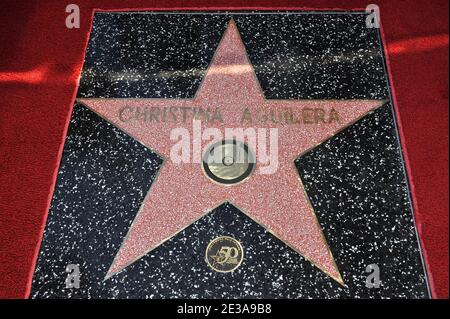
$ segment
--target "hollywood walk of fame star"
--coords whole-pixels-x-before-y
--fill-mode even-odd
[[[327,140],[341,130],[383,104],[380,100],[267,100],[264,96],[234,21],[231,20],[222,38],[195,97],[191,99],[77,99],[83,104],[165,158],[164,163],[143,202],[106,276],[112,276],[140,258],[224,202],[231,202],[246,214],[339,283],[344,284],[343,280],[319,224],[293,161],[301,154]],[[221,185],[210,180],[204,173],[200,163],[175,163],[170,160],[170,150],[174,143],[170,138],[170,131],[182,125],[192,134],[192,122],[155,122],[150,125],[137,121],[122,121],[119,110],[125,107],[154,107],[163,108],[168,106],[182,108],[204,108],[219,106],[223,112],[223,123],[215,123],[215,127],[223,130],[227,127],[277,127],[279,131],[278,170],[273,174],[262,174],[256,171],[242,183],[231,185]],[[253,113],[263,108],[275,109],[292,108],[318,108],[328,112],[335,109],[339,114],[339,120],[328,123],[322,122],[316,124],[288,125],[242,121],[241,115],[245,109]]]

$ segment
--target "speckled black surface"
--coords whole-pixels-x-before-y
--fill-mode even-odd
[[[365,14],[265,14],[261,15],[249,14],[222,15],[200,14],[191,15],[181,14],[117,14],[99,13],[95,17],[78,93],[79,97],[187,98],[193,97],[231,17],[234,18],[266,98],[287,99],[365,98],[382,99],[388,96],[378,30],[365,28]]]
[[[367,297],[385,297],[422,298],[428,296],[427,285],[422,266],[422,262],[411,212],[409,193],[400,156],[400,152],[391,105],[387,104],[338,135],[295,161],[319,221],[323,228],[325,236],[348,289],[349,296]],[[367,289],[361,279],[365,277],[365,266],[376,263],[380,268],[382,285],[379,289]]]
[[[102,281],[161,163],[158,156],[81,105],[76,104],[73,112],[54,195],[32,285],[31,298],[153,298],[176,297],[201,298],[205,297],[330,298],[405,298],[428,298],[428,290],[413,221],[408,187],[395,125],[392,105],[388,104],[295,161],[322,228],[347,287],[342,287],[230,204],[224,204],[110,279]],[[378,30],[365,28],[364,14],[341,14],[304,13],[296,14],[233,15],[267,98],[310,98],[315,99],[390,98]],[[230,17],[225,14],[189,14],[101,13],[96,15],[78,93],[79,97],[193,97]],[[209,241],[220,235],[233,236],[241,242],[245,252],[244,263],[232,274],[215,273],[204,262],[204,252]],[[65,289],[66,264],[80,264],[81,284],[80,289]],[[366,265],[377,263],[381,269],[381,288],[365,288]]]

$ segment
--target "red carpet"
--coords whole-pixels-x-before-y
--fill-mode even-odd
[[[274,7],[274,1],[169,1],[135,1],[117,0],[105,2],[90,0],[77,2],[81,10],[81,28],[69,30],[65,26],[65,1],[2,1],[0,6],[0,100],[0,298],[27,298],[34,262],[53,190],[73,96],[76,90],[90,24],[92,8],[113,9],[140,8],[224,6],[229,7]],[[448,31],[448,0],[407,0],[399,1],[378,0],[388,50],[393,81],[404,135],[404,141],[409,161],[415,199],[415,214],[430,273],[434,298],[448,298]],[[323,0],[293,1],[277,1],[277,5],[286,8],[338,8],[345,9],[364,8],[368,2],[356,0],[348,1]]]

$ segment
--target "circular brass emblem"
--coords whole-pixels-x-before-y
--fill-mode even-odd
[[[208,246],[207,246],[205,259],[208,265],[214,270],[218,272],[229,272],[233,271],[239,267],[243,260],[244,254],[243,249],[240,243],[235,239],[231,237],[226,236],[222,236],[216,238],[210,242]]]
[[[222,140],[208,147],[203,156],[202,164],[205,174],[212,180],[222,184],[234,184],[244,181],[253,171],[256,163],[254,154],[245,143],[234,140]]]

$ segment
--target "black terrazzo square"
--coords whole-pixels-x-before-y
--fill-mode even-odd
[[[346,286],[338,284],[281,241],[229,203],[221,205],[107,281],[103,279],[162,164],[162,158],[79,103],[75,103],[65,144],[56,186],[32,283],[31,298],[430,298],[427,279],[413,217],[412,205],[397,128],[379,30],[366,28],[364,12],[166,12],[99,12],[95,15],[77,97],[92,98],[192,98],[196,92],[231,17],[235,20],[266,99],[381,99],[389,101],[385,105],[297,159],[295,163]],[[240,267],[231,274],[213,272],[205,262],[204,250],[212,239],[223,234],[240,239],[246,256]],[[80,288],[66,288],[66,266],[77,264],[80,270]],[[368,288],[366,267],[373,264],[379,266],[381,283],[379,288]]]

